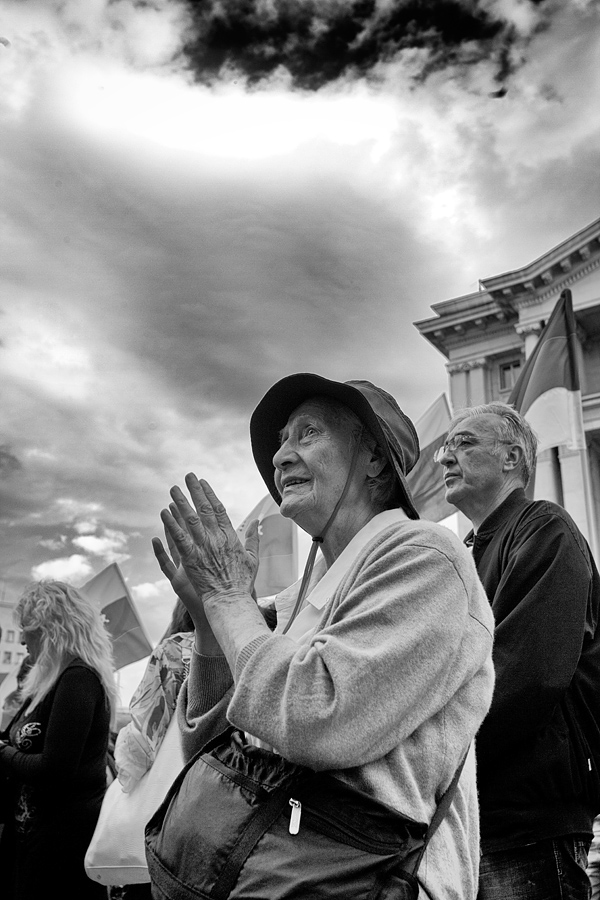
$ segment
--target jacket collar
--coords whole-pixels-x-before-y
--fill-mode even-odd
[[[484,521],[476,534],[472,530],[465,536],[464,543],[468,546],[472,546],[476,538],[480,539],[492,536],[495,531],[511,516],[513,512],[527,502],[527,499],[524,488],[518,487],[510,493],[508,497],[497,507],[496,507]]]

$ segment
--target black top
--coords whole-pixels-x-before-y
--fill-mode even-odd
[[[3,882],[7,889],[7,897],[24,898],[57,894],[62,897],[85,898],[105,896],[105,890],[87,878],[83,865],[83,859],[97,820],[106,785],[106,772],[110,711],[104,688],[96,672],[77,658],[66,667],[49,693],[35,709],[24,708],[10,727],[11,746],[0,749],[0,770],[11,775],[15,789],[14,815],[3,830],[1,855]]]
[[[518,846],[536,840],[570,834],[591,834],[593,815],[600,811],[598,766],[600,753],[598,687],[600,683],[600,638],[596,635],[600,604],[600,578],[587,543],[566,510],[550,501],[531,501],[518,488],[483,522],[473,541],[474,560],[492,606],[496,624],[493,657],[497,676],[493,702],[476,740],[483,850]]]

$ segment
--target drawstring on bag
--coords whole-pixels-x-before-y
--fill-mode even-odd
[[[281,634],[286,634],[302,607],[307,593],[319,545],[323,543],[325,537],[338,512],[341,505],[347,494],[356,467],[363,430],[361,426],[354,449],[347,478],[342,492],[334,508],[332,513],[324,527],[320,536],[313,537],[311,547],[305,565],[300,588],[298,596],[291,615]]]

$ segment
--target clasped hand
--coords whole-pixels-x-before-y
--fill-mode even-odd
[[[245,546],[241,544],[224,507],[207,482],[190,473],[185,479],[193,506],[178,486],[174,486],[170,492],[173,502],[170,510],[162,509],[161,516],[167,541],[176,548],[179,560],[198,598],[205,603],[215,597],[227,594],[251,594],[258,565],[258,523],[254,521],[248,529]],[[154,539],[153,545],[160,564],[160,554],[164,549],[159,539]]]

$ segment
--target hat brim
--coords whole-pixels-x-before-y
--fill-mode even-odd
[[[367,426],[396,473],[400,494],[400,504],[411,518],[418,519],[419,515],[414,505],[401,465],[391,447],[377,415],[363,393],[351,384],[333,381],[312,373],[299,373],[282,378],[270,388],[259,403],[251,416],[250,429],[252,452],[259,471],[273,499],[280,505],[281,497],[275,485],[273,458],[280,445],[280,434],[293,411],[304,402],[314,397],[324,396],[343,404],[356,414],[363,424]]]

